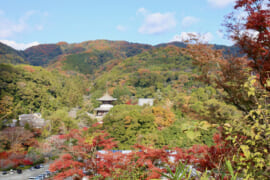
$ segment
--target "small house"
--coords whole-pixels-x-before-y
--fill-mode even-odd
[[[141,106],[146,105],[153,106],[154,102],[154,99],[152,98],[139,98],[138,101],[138,105]]]
[[[33,127],[36,128],[42,128],[45,124],[45,122],[43,118],[42,118],[40,113],[36,113],[32,114],[25,114],[19,115],[19,122],[20,126],[26,126],[24,125],[28,124]]]

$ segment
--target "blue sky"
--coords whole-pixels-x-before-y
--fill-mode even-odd
[[[199,34],[203,36],[205,41],[212,43],[231,45],[232,42],[223,37],[220,31],[225,29],[221,25],[224,20],[224,16],[233,11],[233,0],[134,0],[42,0],[39,1],[35,0],[0,0],[0,41],[5,43],[17,49],[23,49],[32,45],[36,45],[42,43],[56,43],[60,41],[65,41],[69,43],[76,43],[89,40],[103,39],[114,40],[125,40],[131,42],[145,43],[153,45],[173,41],[180,41],[185,39],[187,33],[191,32]]]

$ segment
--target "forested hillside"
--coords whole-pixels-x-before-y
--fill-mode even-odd
[[[18,51],[0,42],[0,63],[4,63],[19,64],[28,64],[28,63],[25,59],[24,53],[22,51]]]
[[[57,68],[60,70],[69,71],[73,71],[78,72],[84,74],[93,74],[101,68],[102,68],[103,64],[109,61],[114,60],[121,60],[131,56],[133,56],[149,49],[153,47],[146,45],[133,43],[129,43],[124,41],[116,41],[98,40],[96,41],[88,41],[76,44],[72,44],[60,43],[64,54],[60,56],[51,64],[50,68]]]
[[[1,95],[0,93],[1,110],[0,112],[1,120],[8,119],[17,118],[21,114],[39,112],[43,114],[49,114],[55,111],[64,107],[69,107],[69,108],[81,105],[82,103],[82,95],[86,93],[87,85],[87,80],[82,77],[72,76],[74,77],[67,77],[60,74],[56,71],[51,72],[46,70],[41,67],[36,67],[28,65],[20,65],[0,64],[0,79]]]
[[[114,64],[108,63],[104,65],[103,71],[101,71],[101,75],[96,78],[94,87],[93,87],[92,91],[101,90],[108,83],[109,87],[116,88],[125,87],[130,88],[130,92],[134,92],[131,94],[141,97],[146,97],[153,96],[154,92],[158,89],[162,90],[169,85],[176,87],[182,85],[183,87],[188,85],[189,80],[192,80],[192,74],[197,72],[190,59],[182,53],[182,49],[174,46],[168,46],[170,47],[158,48],[154,49],[126,59],[120,62]]]
[[[75,43],[69,44],[65,42],[60,42],[56,44],[42,44],[35,46],[29,48],[23,51],[18,51],[8,46],[1,44],[0,54],[0,63],[24,64],[28,64],[36,66],[41,66],[45,67],[49,66],[50,69],[58,69],[59,71],[73,73],[75,72],[85,74],[90,74],[92,75],[98,72],[103,70],[103,64],[109,61],[112,65],[129,57],[137,55],[143,52],[162,47],[173,46],[184,48],[187,46],[183,43],[179,42],[175,42],[160,44],[155,46],[144,44],[134,43],[130,43],[126,41],[117,41],[99,40],[94,41],[87,41],[79,43]],[[225,54],[241,55],[239,49],[233,46],[229,47],[227,46],[215,45],[214,47],[217,49],[224,49]]]
[[[200,82],[197,78],[201,74],[199,67],[195,66],[190,56],[186,51],[187,46],[182,43],[171,43],[154,46],[118,41],[97,40],[99,41],[88,41],[76,44],[63,43],[34,46],[24,51],[25,57],[30,64],[41,65],[49,64],[50,72],[42,68],[28,65],[13,66],[5,64],[1,65],[2,88],[1,99],[4,109],[2,116],[9,118],[16,118],[19,114],[35,112],[40,112],[48,116],[55,111],[67,108],[66,112],[73,107],[83,106],[83,109],[93,113],[93,109],[100,104],[96,101],[106,90],[117,99],[115,110],[110,113],[116,119],[104,118],[104,128],[108,130],[112,137],[120,141],[119,147],[123,149],[130,149],[135,142],[158,147],[165,145],[172,147],[189,147],[196,143],[211,145],[213,142],[211,138],[220,119],[226,120],[239,117],[240,112],[233,106],[223,101],[219,92],[213,87]],[[151,108],[136,107],[131,104],[137,104],[138,98],[155,98],[155,106]],[[90,85],[91,100],[86,107],[82,99],[83,94],[87,94],[86,87]],[[211,114],[215,110],[221,113],[217,117]],[[124,128],[122,122],[128,117],[130,117]],[[182,137],[178,140],[174,139],[175,133]],[[144,118],[133,114],[146,114]],[[114,127],[123,129],[118,133]],[[60,75],[57,70],[62,73],[67,75]],[[76,72],[82,75],[77,77]],[[210,109],[215,105],[216,109]],[[91,81],[85,79],[90,77]],[[127,133],[127,137],[122,135]],[[130,132],[129,128],[134,129]]]
[[[34,46],[29,48],[24,51],[25,57],[25,58],[29,63],[30,64],[36,66],[45,66],[49,64],[51,60],[58,56],[62,54],[62,51],[60,46],[56,44],[42,44],[40,45]]]
[[[221,90],[219,91],[212,86],[202,83],[198,79],[201,73],[198,66],[193,65],[193,61],[183,48],[171,45],[169,46],[155,48],[124,60],[113,65],[109,63],[105,64],[104,70],[101,73],[95,80],[91,90],[93,106],[98,106],[98,102],[95,99],[103,94],[106,86],[110,94],[118,99],[116,105],[110,113],[105,117],[103,126],[110,134],[114,138],[120,142],[119,145],[120,149],[130,149],[132,145],[138,143],[146,145],[152,145],[156,147],[161,147],[165,145],[172,147],[188,147],[194,144],[204,144],[211,145],[213,142],[211,138],[215,131],[215,127],[222,121],[239,118],[242,113],[235,107],[231,104],[227,104],[222,98]],[[143,108],[132,105],[137,103],[139,98],[155,98],[155,103],[154,107],[147,107]],[[176,141],[175,136],[180,137]]]

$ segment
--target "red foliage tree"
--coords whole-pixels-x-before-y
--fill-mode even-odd
[[[236,42],[248,56],[250,59],[251,57],[250,65],[258,72],[261,84],[265,85],[266,80],[270,77],[270,19],[270,1],[258,0],[237,0],[235,6],[234,5],[235,12],[234,12],[227,16],[225,25],[229,34],[230,38]],[[267,87],[267,90],[270,90],[270,87]]]
[[[220,171],[225,171],[224,164],[225,160],[231,159],[236,152],[222,137],[221,135],[215,135],[214,138],[216,145],[211,147],[203,146],[198,145],[188,149],[177,148],[171,151],[166,150],[169,148],[155,149],[146,147],[139,145],[134,146],[135,149],[129,153],[113,152],[110,150],[117,145],[109,138],[107,138],[107,133],[99,132],[90,133],[94,136],[89,136],[89,132],[85,129],[80,131],[76,130],[71,131],[68,135],[63,135],[66,141],[66,145],[62,147],[64,154],[50,166],[50,170],[59,172],[54,177],[54,179],[62,179],[76,175],[76,177],[81,178],[84,176],[92,177],[97,176],[102,176],[98,179],[112,178],[119,179],[123,178],[146,179],[160,178],[162,173],[166,173],[165,166],[169,166],[174,172],[179,161],[181,161],[194,166],[197,170],[202,171],[216,169]],[[218,173],[211,174],[216,178],[220,178],[222,174]],[[102,151],[96,151],[102,149]]]
[[[225,161],[228,160],[232,161],[234,155],[237,155],[237,150],[235,147],[231,146],[229,141],[224,140],[224,138],[220,135],[222,134],[215,134],[213,138],[215,143],[217,143],[213,146],[209,147],[205,145],[195,145],[192,147],[188,149],[175,148],[176,153],[170,155],[176,159],[173,161],[177,162],[181,161],[184,163],[191,165],[196,169],[201,172],[203,172],[207,170],[214,170],[216,171],[211,171],[211,175],[216,179],[221,179],[222,175],[222,173],[227,172],[227,168],[225,165]]]
[[[59,172],[54,178],[55,180],[59,180],[64,179],[67,177],[71,177],[75,175],[77,175],[81,177],[83,176],[83,172],[82,168],[84,165],[84,164],[74,160],[74,156],[73,158],[70,154],[64,154],[60,157],[61,158],[57,160],[52,164],[50,166],[50,170],[53,171],[59,171]]]
[[[50,167],[50,171],[59,171],[54,178],[57,179],[63,179],[67,177],[71,176],[75,174],[81,178],[83,175],[83,168],[87,172],[90,177],[97,173],[102,174],[104,172],[100,172],[101,168],[98,169],[98,161],[101,158],[97,158],[97,150],[102,149],[106,150],[111,149],[116,146],[116,143],[112,141],[112,138],[107,138],[108,134],[101,131],[95,132],[90,136],[86,127],[82,131],[76,130],[71,130],[69,133],[60,137],[65,140],[65,143],[60,147],[65,154],[61,156],[59,160],[55,161]]]
[[[142,146],[143,145],[137,145],[134,147],[138,149],[138,151],[135,151],[133,155],[133,158],[137,159],[135,162],[137,167],[144,168],[146,173],[146,179],[153,179],[160,178],[161,174],[160,173],[165,171],[163,167],[164,167],[165,164],[169,164],[169,152],[166,151],[167,147],[163,147],[162,149],[154,149]]]

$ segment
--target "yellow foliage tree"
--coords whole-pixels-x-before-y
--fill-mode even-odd
[[[154,107],[153,106],[152,111],[155,117],[155,122],[158,126],[159,127],[161,128],[169,126],[175,121],[175,117],[174,113],[170,110],[171,109],[167,107],[165,108],[161,106],[156,106],[158,107]]]

